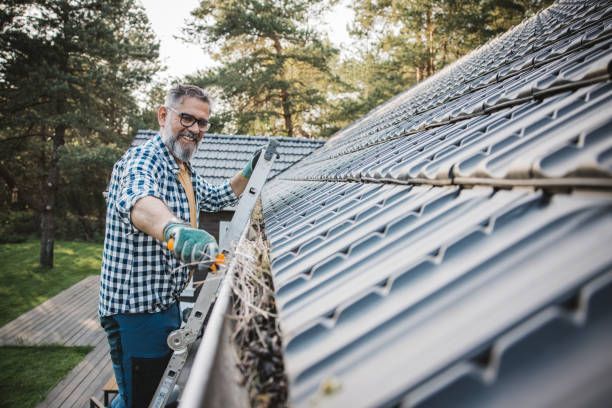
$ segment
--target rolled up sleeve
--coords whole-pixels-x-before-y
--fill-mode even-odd
[[[238,200],[238,198],[232,189],[229,180],[220,185],[213,185],[201,178],[198,178],[197,184],[199,204],[201,209],[208,212],[214,212],[221,211],[223,208],[234,205]]]
[[[148,196],[156,197],[163,201],[163,196],[156,181],[156,174],[159,170],[159,164],[155,157],[148,155],[140,154],[129,159],[124,167],[123,172],[120,176],[120,187],[116,207],[122,222],[132,225],[130,216],[132,208],[139,199]]]

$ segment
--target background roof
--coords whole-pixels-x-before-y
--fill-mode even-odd
[[[266,145],[271,137],[265,136],[236,136],[213,134],[206,134],[191,162],[195,170],[208,181],[214,184],[219,184],[225,181],[241,170],[257,149]],[[314,150],[323,145],[324,141],[313,139],[278,137],[274,137],[280,144],[279,148],[280,158],[276,160],[270,174],[270,178],[275,176],[309,154]],[[157,131],[147,130],[139,130],[134,139],[132,145],[135,146],[143,143],[158,132]]]
[[[374,406],[398,404],[436,406],[602,406],[612,397],[608,379],[612,373],[612,251],[612,83],[612,7],[608,1],[561,1],[411,89],[385,103],[335,135],[327,144],[269,183],[263,191],[264,220],[271,247],[272,268],[283,340],[291,406]]]

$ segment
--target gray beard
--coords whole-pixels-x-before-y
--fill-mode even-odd
[[[166,132],[162,132],[162,139],[164,143],[168,148],[173,156],[183,162],[188,162],[191,158],[197,149],[200,143],[197,143],[193,149],[186,149],[179,143],[178,139],[184,134],[190,134],[186,130],[185,132],[181,132],[176,135],[168,134]]]

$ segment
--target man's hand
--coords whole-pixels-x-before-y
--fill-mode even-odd
[[[194,228],[186,224],[180,223],[168,223],[164,228],[163,232],[164,240],[168,245],[168,247],[178,259],[187,264],[202,262],[212,262],[219,251],[215,238],[205,231]]]
[[[261,149],[260,149],[255,152],[253,156],[245,166],[243,170],[242,171],[242,175],[248,179],[251,176],[254,169],[257,163],[261,153]]]

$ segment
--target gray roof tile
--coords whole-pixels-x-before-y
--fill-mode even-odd
[[[509,392],[507,371],[518,371],[511,385],[531,376],[519,368],[552,372],[556,360],[544,359],[532,368],[538,339],[549,338],[566,319],[575,326],[562,333],[577,339],[565,355],[576,355],[575,347],[596,347],[588,361],[567,361],[576,378],[559,375],[559,382],[583,391],[584,398],[597,394],[584,388],[599,384],[591,378],[612,375],[612,359],[605,359],[612,320],[610,301],[594,301],[612,292],[612,256],[608,248],[612,237],[612,87],[610,83],[612,12],[609,2],[561,1],[413,88],[388,101],[336,134],[330,141],[268,184],[261,195],[288,377],[290,402],[294,406],[362,406],[440,404],[463,400],[487,407]],[[551,387],[535,390],[526,403],[551,398]],[[579,329],[587,333],[582,337],[571,334]],[[558,390],[555,401],[565,401]]]
[[[257,149],[265,146],[271,137],[253,136],[237,136],[213,134],[207,134],[203,140],[191,161],[195,169],[208,181],[214,184],[221,184],[236,173],[241,170]],[[274,137],[280,144],[278,151],[281,156],[276,160],[271,172],[271,177],[275,176],[308,155],[323,144],[323,140],[282,137]],[[139,130],[133,141],[132,146],[142,144],[158,132],[150,130]]]
[[[526,310],[537,310],[554,303],[556,297],[600,276],[611,262],[608,247],[612,237],[612,198],[609,194],[579,193],[549,197],[545,194],[524,189],[498,190],[488,187],[461,189],[457,187],[403,186],[331,183],[322,196],[308,193],[319,192],[319,183],[312,182],[303,199],[294,201],[292,215],[284,214],[275,221],[266,210],[266,231],[271,236],[273,272],[293,403],[302,405],[319,392],[321,384],[333,376],[342,383],[342,392],[319,400],[321,406],[378,405],[397,395],[399,388],[416,392],[421,381],[462,358],[478,354],[483,347],[526,318]],[[269,187],[275,191],[290,190],[293,183],[280,180]],[[337,215],[326,219],[320,210],[328,196],[333,203],[323,207]],[[385,380],[385,387],[370,377],[374,373]]]

